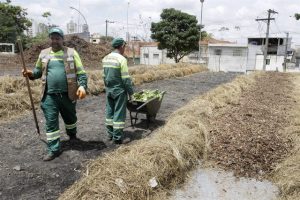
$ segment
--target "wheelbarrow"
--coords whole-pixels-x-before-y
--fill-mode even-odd
[[[147,119],[147,128],[149,128],[149,124],[154,121],[159,110],[165,93],[167,92],[163,91],[161,94],[161,97],[154,97],[146,101],[147,102],[135,101],[129,100],[127,103],[127,109],[129,110],[130,116],[131,126],[134,128],[137,122],[138,118],[138,114],[145,114]]]

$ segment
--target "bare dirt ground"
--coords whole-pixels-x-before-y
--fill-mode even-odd
[[[40,141],[36,135],[33,119],[30,113],[18,120],[5,124],[0,125],[0,153],[1,157],[0,162],[0,199],[11,200],[21,199],[26,200],[56,199],[60,193],[77,180],[78,180],[86,162],[118,147],[107,140],[104,124],[104,113],[105,103],[104,94],[96,97],[89,97],[86,99],[78,102],[77,108],[79,121],[78,124],[78,136],[82,141],[72,144],[69,143],[66,136],[62,132],[62,147],[64,151],[60,157],[50,162],[43,162],[41,159],[45,151],[44,144]],[[143,85],[136,90],[147,89],[157,89],[167,91],[155,123],[150,125],[150,129],[146,131],[146,125],[145,120],[139,120],[137,128],[134,129],[130,127],[129,116],[126,123],[128,127],[125,129],[126,137],[130,137],[131,141],[140,139],[145,137],[152,133],[155,129],[163,125],[167,117],[174,111],[189,102],[192,98],[200,95],[212,89],[221,84],[231,81],[237,74],[223,73],[211,73],[205,72],[186,77],[159,81]],[[44,121],[42,113],[38,111],[38,118],[40,121],[40,127],[44,127]],[[61,130],[63,130],[63,122],[60,123]],[[143,115],[139,117],[146,119]]]
[[[235,175],[248,177],[261,178],[270,173],[274,168],[289,152],[291,148],[291,144],[286,135],[280,133],[289,125],[289,113],[295,104],[291,95],[293,88],[293,84],[289,78],[289,74],[270,72],[257,79],[255,84],[246,91],[244,91],[238,105],[231,105],[220,111],[215,113],[211,125],[212,129],[210,130],[212,137],[211,143],[212,151],[210,155],[210,159],[229,171],[234,171]]]

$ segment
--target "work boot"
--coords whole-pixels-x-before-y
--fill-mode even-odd
[[[59,156],[62,152],[60,151],[56,152],[49,153],[43,157],[43,161],[50,161],[54,159]]]
[[[123,140],[114,140],[114,143],[117,144],[123,144]]]
[[[79,140],[76,135],[77,134],[73,134],[71,135],[67,135],[69,136],[69,140],[70,142],[74,141],[78,141]]]

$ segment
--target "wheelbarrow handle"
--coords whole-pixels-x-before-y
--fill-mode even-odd
[[[153,97],[153,98],[147,101],[140,106],[136,109],[138,111],[144,107],[146,105],[152,101],[160,97]]]

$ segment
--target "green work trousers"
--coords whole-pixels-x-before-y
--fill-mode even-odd
[[[127,96],[126,92],[122,92],[121,94],[117,95],[115,95],[111,92],[107,91],[106,94],[106,127],[108,135],[114,140],[116,141],[118,140],[122,140],[124,136],[123,130],[125,127],[126,112]]]
[[[69,98],[67,93],[59,93],[57,94],[45,94],[42,100],[41,107],[43,111],[45,117],[46,123],[47,148],[48,154],[54,153],[60,150],[60,139],[59,118],[59,112],[65,124],[66,132],[69,136],[76,136],[77,130],[76,125],[77,121],[76,110],[76,101],[72,102]]]

